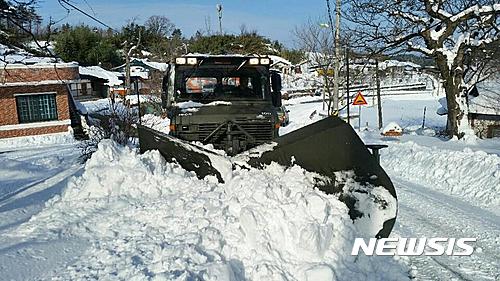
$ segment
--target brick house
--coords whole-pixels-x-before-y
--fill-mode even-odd
[[[469,92],[468,101],[468,118],[471,126],[477,136],[481,138],[487,138],[500,137],[500,75],[497,75],[479,83]]]
[[[79,82],[79,72],[77,63],[42,63],[33,64],[11,63],[4,65],[0,68],[0,138],[14,137],[45,134],[63,132],[67,132],[71,125],[77,125],[79,117],[76,113],[75,106],[70,93],[69,84]]]

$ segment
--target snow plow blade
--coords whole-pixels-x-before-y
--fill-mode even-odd
[[[211,162],[216,159],[223,163],[226,162],[230,165],[230,161],[225,159],[224,157],[202,148],[188,143],[171,136],[141,125],[138,125],[138,132],[140,144],[140,152],[143,153],[149,150],[158,150],[167,161],[177,163],[186,170],[194,172],[200,180],[208,176],[215,176],[222,184],[224,181],[221,172],[214,167],[215,165]]]
[[[275,162],[285,166],[296,164],[309,171],[317,173],[328,178],[326,182],[318,183],[318,188],[328,194],[338,194],[340,200],[348,206],[351,219],[365,232],[377,237],[388,237],[394,225],[397,213],[397,198],[394,186],[388,176],[350,125],[336,117],[329,117],[287,134],[274,141],[278,144],[271,150],[264,152],[259,157],[249,158],[248,163],[252,166],[258,166]],[[354,171],[354,179],[358,186],[354,186],[342,181],[340,171]]]
[[[216,177],[220,182],[224,182],[224,177],[234,165],[248,165],[259,168],[272,162],[276,162],[287,167],[297,164],[306,170],[318,174],[318,179],[316,186],[325,193],[336,195],[349,209],[349,215],[358,229],[368,237],[388,237],[394,225],[397,213],[397,199],[395,190],[391,180],[350,125],[335,117],[329,117],[322,120],[292,132],[275,140],[274,145],[262,145],[251,150],[235,156],[231,159],[143,126],[138,126],[141,152],[158,149],[167,161],[176,162],[186,170],[195,172],[200,179],[210,175]]]

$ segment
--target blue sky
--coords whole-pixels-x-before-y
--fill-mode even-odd
[[[229,0],[223,1],[199,0],[195,1],[179,0],[138,0],[134,1],[118,0],[71,0],[73,4],[88,12],[114,28],[119,28],[131,19],[135,18],[137,22],[142,23],[151,15],[164,15],[170,18],[188,37],[199,29],[205,30],[206,18],[210,18],[212,32],[218,31],[218,20],[215,6],[220,2],[223,6],[223,30],[228,33],[238,33],[241,25],[245,24],[248,30],[256,29],[260,33],[270,38],[279,40],[288,46],[294,46],[292,31],[295,27],[304,23],[309,18],[316,18],[326,13],[326,0]],[[57,0],[40,0],[39,7],[39,12],[46,21],[51,15],[54,20],[64,19],[59,23],[68,22],[72,24],[85,23],[91,25],[100,26],[74,9],[66,18],[66,10],[60,6]]]

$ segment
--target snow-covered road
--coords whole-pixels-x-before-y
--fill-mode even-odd
[[[398,192],[399,206],[398,219],[393,234],[402,237],[425,237],[476,238],[475,251],[470,257],[462,256],[451,257],[445,256],[432,257],[428,256],[417,256],[409,258],[409,263],[414,269],[414,275],[419,280],[500,280],[500,254],[499,250],[500,242],[500,217],[486,210],[474,206],[469,203],[431,189],[413,182],[409,182],[396,176],[391,176]]]
[[[53,240],[48,239],[34,240],[24,240],[11,236],[10,233],[44,208],[45,202],[64,189],[69,179],[73,176],[81,174],[83,165],[78,160],[79,152],[76,147],[76,143],[66,136],[53,136],[36,139],[10,140],[2,141],[0,148],[0,274],[0,280],[39,280],[49,275],[53,269],[64,266],[78,256],[74,249],[86,249],[75,244],[82,242],[67,239]]]

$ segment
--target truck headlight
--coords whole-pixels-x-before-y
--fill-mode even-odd
[[[268,58],[261,58],[260,60],[260,64],[267,65],[271,64],[270,63],[270,59]]]
[[[197,58],[187,58],[187,64],[192,65],[198,64],[197,63]]]
[[[259,63],[259,59],[257,58],[252,58],[249,60],[249,64],[252,65],[258,65]]]
[[[182,57],[178,58],[176,58],[176,64],[186,64],[186,58]]]

